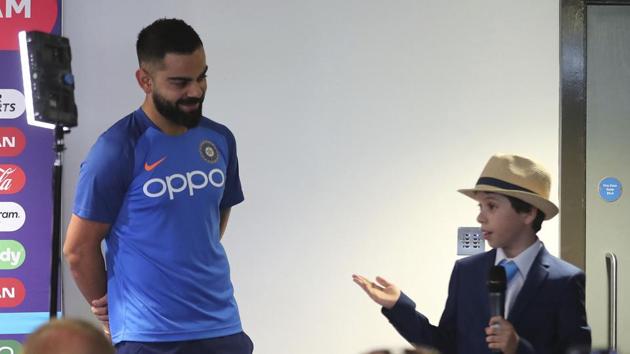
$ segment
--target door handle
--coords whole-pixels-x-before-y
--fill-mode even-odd
[[[606,255],[606,264],[608,279],[608,349],[613,352],[616,352],[617,348],[617,258],[615,254],[609,251]]]

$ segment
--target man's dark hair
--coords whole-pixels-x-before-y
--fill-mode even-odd
[[[166,54],[170,53],[185,54],[189,54],[193,52],[203,45],[199,36],[191,26],[179,19],[169,19],[163,18],[157,20],[150,25],[146,27],[139,33],[136,45],[137,54],[139,63],[150,63],[163,60]]]
[[[506,196],[510,202],[511,205],[514,210],[519,213],[525,213],[531,211],[532,208],[535,208],[532,205],[519,199],[510,196]],[[533,227],[534,232],[538,232],[540,230],[545,217],[544,213],[537,208],[537,214],[532,224],[532,229]]]

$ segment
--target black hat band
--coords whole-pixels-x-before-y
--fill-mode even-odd
[[[538,194],[530,190],[514,184],[498,179],[490,177],[480,177],[477,182],[477,186],[481,184],[486,185],[497,187],[502,189],[511,190],[522,191],[532,193],[538,195]]]

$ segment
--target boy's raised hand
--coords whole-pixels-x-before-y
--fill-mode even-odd
[[[360,286],[368,295],[370,298],[378,304],[388,309],[393,308],[400,296],[400,290],[393,284],[379,276],[376,277],[377,284],[360,275],[353,274],[352,277],[354,282]]]

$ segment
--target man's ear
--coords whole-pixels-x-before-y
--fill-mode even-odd
[[[138,83],[141,88],[146,94],[150,94],[152,91],[152,79],[148,72],[144,69],[143,68],[139,68],[136,72],[136,78]]]
[[[539,209],[535,208],[537,207],[532,207],[528,212],[524,212],[522,213],[524,222],[529,225],[533,224],[534,220],[535,220]]]

